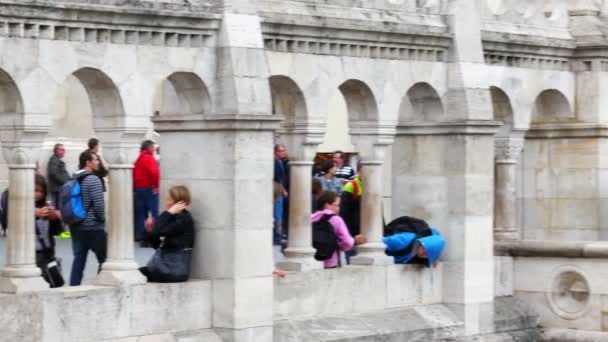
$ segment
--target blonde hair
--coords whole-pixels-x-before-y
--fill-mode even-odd
[[[180,185],[176,186],[174,186],[170,188],[168,193],[171,198],[176,203],[184,201],[188,206],[189,205],[191,200],[191,196],[189,191],[187,187]]]

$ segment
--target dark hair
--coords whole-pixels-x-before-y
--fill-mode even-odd
[[[144,140],[141,144],[140,151],[144,151],[149,149],[150,147],[154,146],[155,143],[151,140]]]
[[[344,152],[340,150],[337,150],[333,152],[332,156],[336,156],[334,155],[339,154],[340,156],[340,158],[344,159]]]
[[[35,205],[37,208],[42,207],[44,207],[46,203],[47,191],[47,184],[46,180],[43,176],[36,174],[35,177],[35,188],[37,187],[41,187],[43,195],[42,199],[38,201],[36,201]]]
[[[340,196],[338,193],[329,191],[325,191],[320,194],[320,195],[318,199],[317,198],[316,209],[317,211],[324,210],[325,205],[328,204],[333,204]]]
[[[79,169],[84,169],[85,165],[86,167],[86,162],[89,161],[93,160],[96,156],[95,153],[92,152],[88,150],[87,150],[83,152],[82,152],[79,157]]]
[[[96,138],[90,138],[88,142],[88,148],[91,149],[92,149],[99,145],[99,140]]]
[[[324,160],[321,165],[321,166],[320,170],[324,173],[326,173],[335,166],[333,162],[334,161],[328,160]]]
[[[285,150],[285,146],[282,144],[276,144],[274,147],[274,152],[278,152],[276,151],[280,148],[284,148]]]
[[[322,186],[321,181],[317,178],[313,178],[312,181],[312,194],[316,196],[318,196],[322,191]]]

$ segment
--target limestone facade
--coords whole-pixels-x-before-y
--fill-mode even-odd
[[[24,313],[31,300],[45,308],[29,312],[37,323],[29,340],[118,340],[147,335],[176,340],[199,340],[201,330],[209,340],[240,341],[281,341],[282,329],[272,329],[276,321],[333,314],[363,313],[429,304],[461,305],[463,336],[493,333],[487,322],[501,314],[486,315],[496,296],[524,296],[533,289],[517,275],[565,260],[523,260],[517,253],[494,256],[494,241],[599,240],[608,235],[605,151],[606,147],[605,100],[601,95],[608,85],[605,28],[607,5],[604,1],[444,0],[329,1],[313,0],[60,0],[56,1],[6,0],[0,8],[0,141],[4,155],[0,175],[11,188],[10,227],[6,265],[0,276],[1,299]],[[46,290],[34,263],[31,198],[35,161],[45,162],[55,141],[64,141],[74,157],[91,134],[100,137],[110,170],[109,257],[93,288]],[[186,184],[194,195],[192,210],[197,226],[193,274],[194,282],[163,287],[143,283],[133,259],[130,176],[138,142],[155,131],[162,148],[162,193],[173,184]],[[330,137],[359,153],[365,190],[362,208],[362,230],[370,240],[350,267],[330,273],[311,260],[308,190],[313,157],[318,150],[332,147]],[[408,214],[426,220],[449,240],[440,266],[429,275],[426,271],[392,266],[382,249],[382,220]],[[272,145],[276,142],[286,144],[293,162],[290,236],[284,267],[295,272],[291,281],[272,280],[271,212]],[[112,321],[84,322],[62,334],[53,328],[52,312],[67,300],[66,315],[78,315],[80,296],[101,305],[100,312],[115,317],[120,329],[112,329]],[[184,322],[169,315],[159,329],[142,320],[141,311],[150,309],[141,297],[152,286],[159,296],[150,299],[170,312],[186,301],[193,301]],[[351,302],[338,294],[333,309],[322,306],[326,293],[312,291],[306,286],[350,288],[349,282],[358,282],[364,300]],[[594,293],[595,280],[581,281],[573,271],[555,286]],[[578,328],[600,331],[597,321]],[[395,282],[417,292],[398,292]],[[23,336],[25,330],[14,329],[11,336]],[[101,329],[99,334],[87,334],[87,329]],[[557,320],[547,319],[543,323],[550,327]],[[290,300],[289,292],[304,295]],[[538,300],[538,306],[555,305]]]

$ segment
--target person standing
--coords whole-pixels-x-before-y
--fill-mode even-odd
[[[99,160],[96,154],[88,150],[81,153],[79,160],[79,171],[73,174],[80,184],[80,191],[84,210],[87,214],[83,221],[70,227],[72,234],[72,242],[74,258],[70,278],[70,286],[76,286],[81,284],[86,263],[88,251],[91,250],[96,255],[99,265],[98,272],[101,268],[101,265],[105,262],[107,250],[107,236],[105,228],[105,206],[102,182],[101,178],[95,176],[99,166]]]
[[[134,209],[135,231],[136,241],[140,241],[143,247],[149,247],[148,238],[145,229],[146,220],[151,214],[151,221],[155,220],[158,216],[158,211],[159,201],[158,197],[160,180],[160,173],[157,161],[154,157],[155,143],[150,140],[146,140],[141,143],[140,153],[134,165],[133,173],[134,195]]]
[[[336,171],[337,169],[333,162],[329,160],[324,160],[321,166],[321,174],[316,177],[320,181],[323,191],[330,191],[335,192],[339,194],[342,192],[343,188],[342,183],[339,178],[336,177]]]
[[[354,178],[356,174],[352,167],[345,165],[345,156],[343,151],[338,150],[333,153],[332,158],[333,162],[337,169],[335,175],[342,183],[347,183],[349,180]]]
[[[282,227],[283,219],[284,201],[288,195],[288,191],[286,190],[287,182],[287,171],[283,160],[287,158],[287,151],[284,145],[278,144],[274,146],[274,174],[273,181],[277,183],[280,187],[280,192],[277,200],[274,206],[274,216],[273,239],[274,244],[279,245],[285,243],[286,236],[282,233],[283,229]]]
[[[108,176],[108,171],[105,167],[101,156],[99,152],[100,146],[100,141],[96,138],[91,138],[88,142],[88,151],[94,154],[97,158],[99,162],[99,167],[94,173],[101,181],[104,193],[106,190],[105,180],[104,178]]]
[[[54,205],[57,205],[60,188],[67,182],[70,178],[69,174],[66,169],[65,163],[63,159],[65,155],[65,149],[63,144],[58,143],[54,146],[53,153],[48,162],[47,167],[48,189],[52,200]]]

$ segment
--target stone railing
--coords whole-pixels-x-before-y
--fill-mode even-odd
[[[558,1],[542,0],[528,1],[530,0],[478,0],[478,4],[481,15],[485,24],[486,29],[497,30],[507,29],[517,33],[517,29],[523,29],[528,33],[557,35],[562,38],[563,30],[568,28],[569,24],[568,9],[568,1],[562,0]]]

